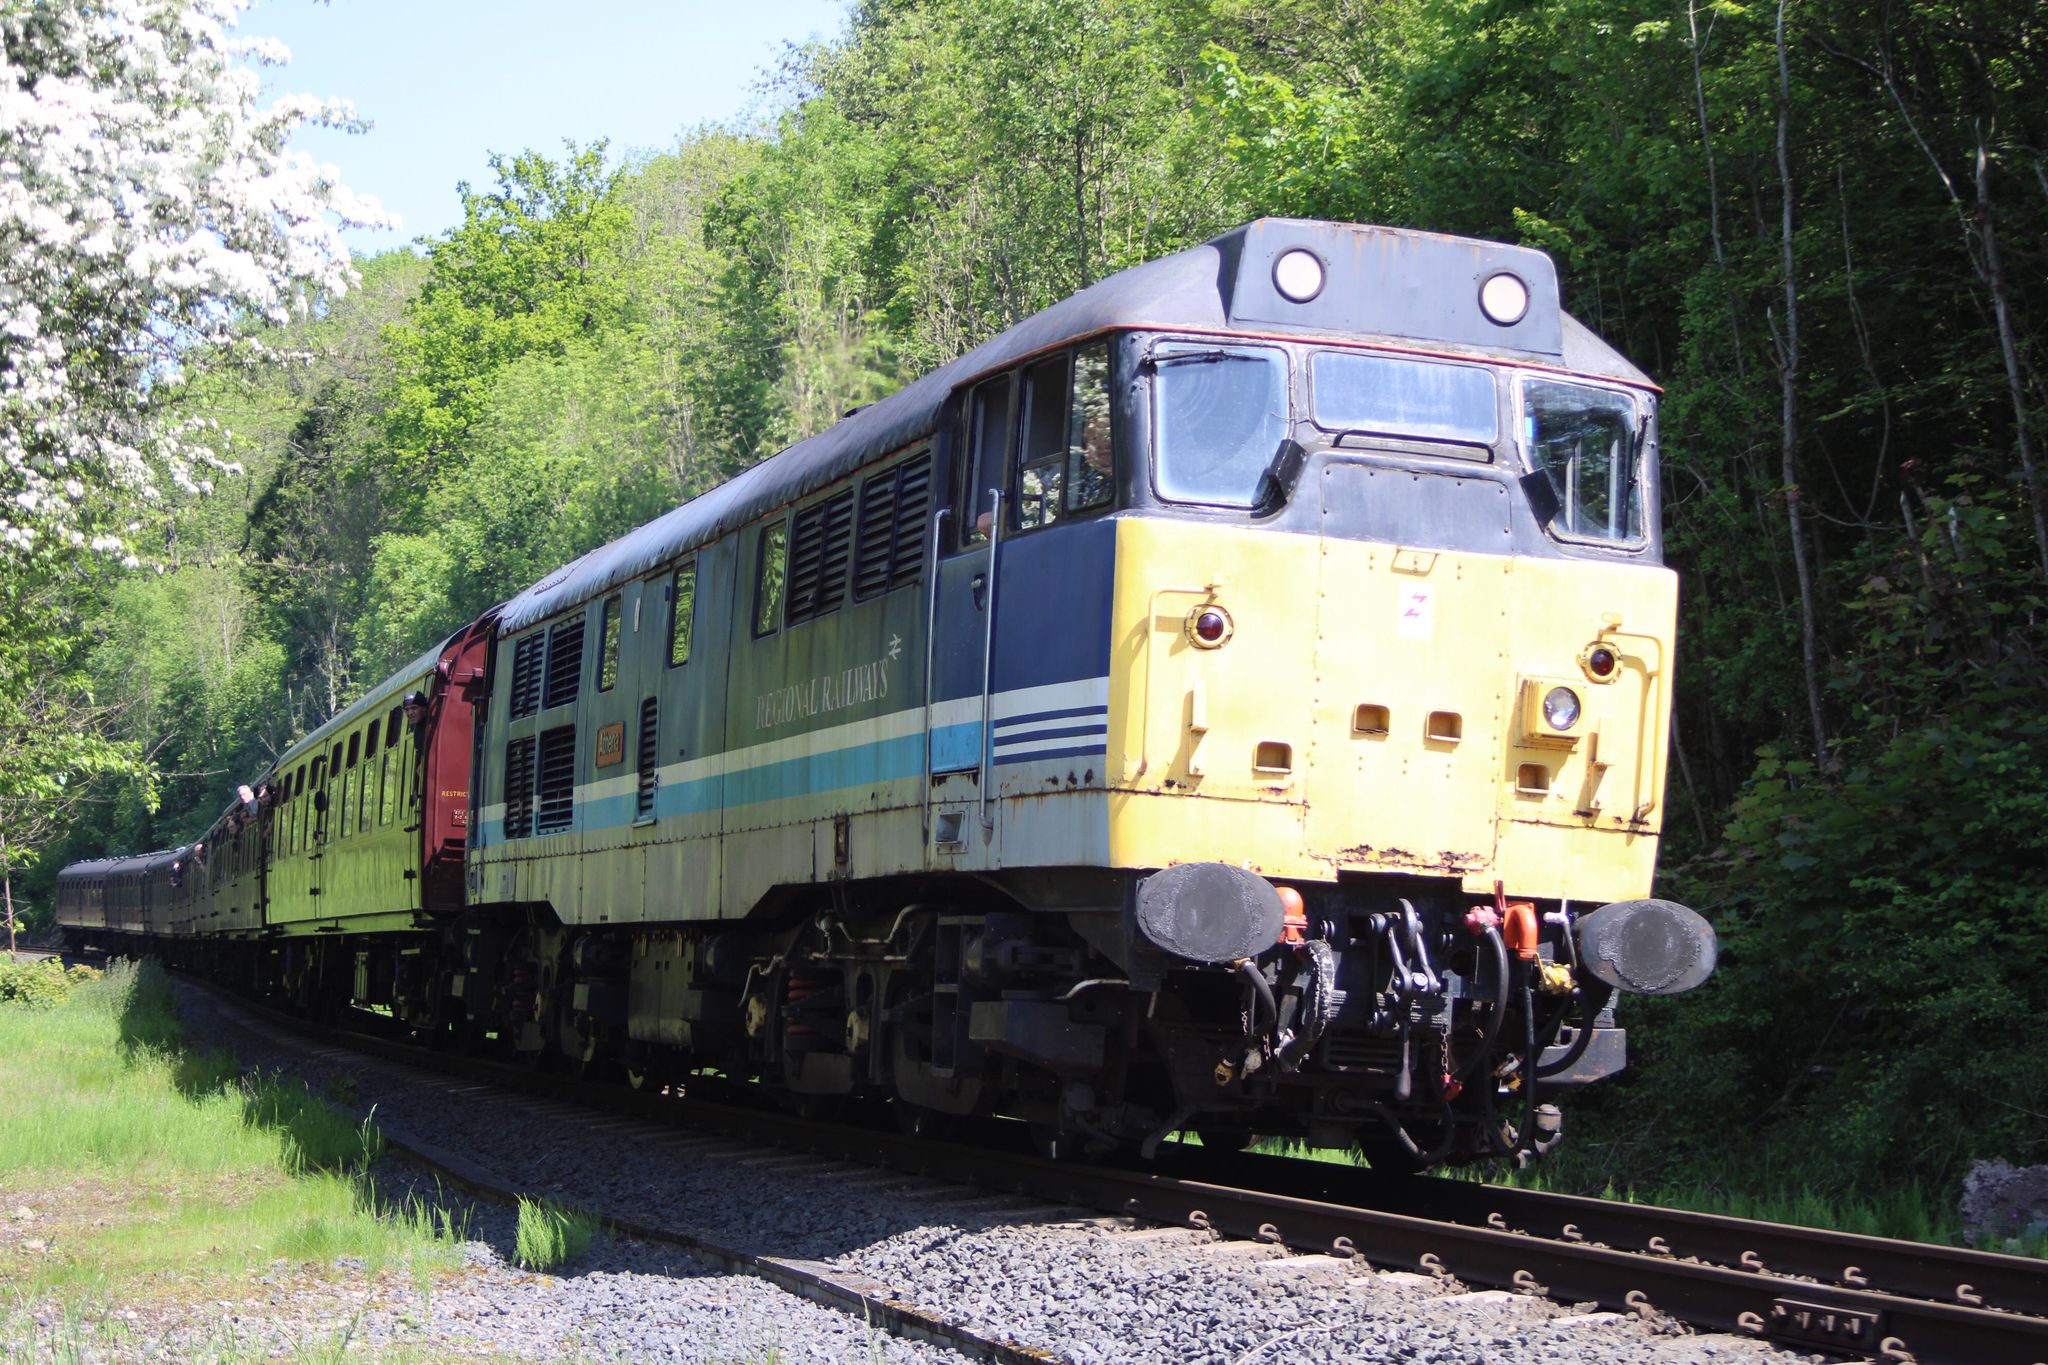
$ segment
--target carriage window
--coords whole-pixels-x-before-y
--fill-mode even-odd
[[[1078,512],[1106,505],[1114,495],[1111,413],[1110,358],[1108,345],[1097,343],[1075,354],[1066,446],[1068,457],[1065,485],[1067,511]]]
[[[395,706],[388,711],[385,728],[385,743],[387,750],[398,745],[400,731],[401,707]]]
[[[383,765],[373,761],[371,755],[378,726],[374,721],[370,729],[372,748],[366,750],[358,801],[360,809],[358,827],[360,832],[369,833],[374,827],[378,796],[377,783],[383,770]]]
[[[696,566],[693,562],[675,570],[670,587],[669,667],[677,667],[687,662],[690,654],[696,580]]]
[[[968,474],[962,501],[966,510],[961,527],[962,543],[980,543],[987,539],[992,512],[991,490],[1002,483],[1007,458],[1011,381],[1008,375],[986,382],[974,391],[970,405]]]
[[[1326,430],[1410,437],[1489,447],[1497,437],[1498,419],[1494,377],[1488,370],[1387,356],[1326,352],[1315,354],[1311,363],[1314,421]]]
[[[763,528],[760,534],[755,605],[754,636],[759,637],[772,633],[778,625],[787,570],[787,527],[785,522],[779,521]]]
[[[620,618],[621,598],[615,595],[605,601],[603,609],[602,637],[598,679],[598,691],[609,691],[617,682],[620,639]]]
[[[1523,439],[1532,471],[1525,480],[1540,518],[1555,535],[1612,542],[1634,542],[1642,536],[1639,464],[1644,426],[1633,399],[1619,392],[1550,381],[1530,381],[1524,386]]]
[[[1288,370],[1285,354],[1275,349],[1167,343],[1154,352],[1153,418],[1157,488],[1162,497],[1177,501],[1249,508],[1257,505],[1265,475],[1279,455],[1289,427]]]
[[[357,767],[359,755],[359,736],[351,735],[348,740],[346,764],[343,780],[339,832],[340,837],[346,837],[355,831],[356,804],[359,799],[361,780]]]

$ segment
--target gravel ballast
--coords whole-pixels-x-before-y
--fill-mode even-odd
[[[1418,1275],[1364,1271],[1350,1263],[1178,1229],[1125,1230],[1111,1221],[845,1165],[688,1134],[650,1140],[608,1116],[582,1113],[285,1038],[243,1023],[205,991],[181,984],[181,1003],[193,1040],[230,1048],[246,1066],[295,1074],[392,1133],[463,1154],[516,1190],[756,1254],[818,1261],[876,1279],[916,1306],[1078,1365],[1345,1361],[1411,1365],[1802,1360],[1742,1337],[1690,1335],[1679,1328],[1497,1292],[1474,1293]],[[957,1353],[895,1338],[752,1277],[712,1272],[676,1250],[621,1242],[597,1251],[575,1275],[531,1278],[487,1263],[473,1293],[437,1296],[430,1309],[450,1335],[513,1354],[544,1353],[543,1337],[607,1360],[954,1360]],[[479,1206],[479,1229],[512,1214]]]

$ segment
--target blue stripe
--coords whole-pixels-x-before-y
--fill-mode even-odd
[[[905,735],[657,787],[654,816],[663,819],[894,781],[924,775],[924,732]],[[587,832],[629,825],[637,818],[637,792],[629,791],[606,797],[578,800],[572,825],[550,834]],[[942,745],[969,754],[965,767],[973,767],[980,722],[939,727],[932,732],[936,756]],[[525,841],[506,841],[501,819],[483,821],[480,842],[486,846]]]
[[[995,727],[998,731],[1022,725],[1071,717],[1106,717],[1108,708],[1105,704],[1047,711],[1011,717],[996,721]]]

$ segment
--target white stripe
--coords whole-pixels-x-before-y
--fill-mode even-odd
[[[666,765],[657,770],[661,786],[669,786],[801,758],[813,757],[860,745],[919,734],[924,722],[924,708],[916,707],[760,743],[742,749]],[[991,713],[995,720],[1053,710],[1076,710],[1086,707],[1107,711],[1109,679],[1104,676],[998,693],[991,700]],[[577,788],[575,798],[579,803],[624,795],[637,789],[637,772],[631,770]],[[940,703],[933,708],[933,728],[981,720],[981,698],[967,697]],[[1026,739],[1042,725],[1033,721],[1019,731],[997,737],[997,749],[1007,751],[1013,740]],[[1101,716],[1077,716],[1044,721],[1042,726],[1056,728],[1093,722]],[[502,822],[505,808],[502,802],[485,805],[483,819]]]
[[[916,734],[922,729],[923,709],[913,708],[757,744],[738,750],[668,765],[659,770],[661,785],[671,785],[750,769],[778,762],[822,755],[861,744],[874,743]]]
[[[622,796],[637,790],[637,772],[629,769],[624,774],[605,778],[576,788],[576,800],[580,802],[594,801],[616,796]]]
[[[1047,711],[1107,707],[1109,679],[1103,676],[998,693],[992,698],[990,712],[995,721]],[[934,709],[933,727],[980,722],[982,715],[981,697],[972,696],[940,702]]]
[[[1093,748],[1106,746],[1106,735],[1088,735],[1066,736],[1030,741],[1013,745],[1000,743],[995,750],[995,758],[1002,759],[1023,756],[1034,753],[1075,748]]]
[[[994,743],[998,751],[1014,743],[1041,736],[1050,731],[1089,727],[1105,730],[1108,717],[1105,709],[1076,715],[1049,718],[1028,722],[1011,729],[998,729]]]

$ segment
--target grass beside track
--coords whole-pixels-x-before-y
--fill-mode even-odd
[[[257,1285],[319,1288],[358,1275],[402,1278],[425,1296],[435,1274],[458,1266],[465,1228],[445,1208],[381,1199],[368,1170],[382,1147],[377,1131],[332,1111],[298,1083],[238,1077],[230,1057],[185,1046],[167,977],[152,963],[119,963],[51,1008],[0,1007],[0,1320],[0,1357],[67,1359],[146,1353],[170,1330],[181,1333],[172,1355],[234,1361],[243,1355],[232,1330],[190,1338],[193,1309],[262,1313]],[[347,1347],[347,1326],[307,1337],[300,1356],[323,1359]]]

